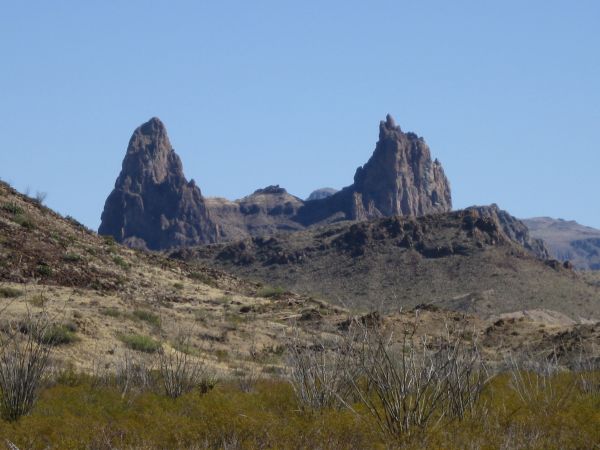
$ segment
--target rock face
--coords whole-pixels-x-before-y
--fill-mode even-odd
[[[120,174],[116,181],[114,189],[106,200],[98,234],[112,236],[119,242],[135,247],[154,250],[217,242],[219,233],[218,228],[212,220],[200,190],[192,179],[189,183],[184,176],[180,159],[171,146],[164,124],[157,118],[152,118],[135,130],[130,140]]]
[[[489,206],[476,206],[465,209],[480,219],[492,223],[497,224],[497,228],[501,229],[507,238],[521,245],[528,251],[540,259],[547,260],[551,258],[551,254],[542,239],[535,238],[530,235],[529,229],[525,223],[511,215],[506,211],[499,208],[495,203]]]
[[[379,138],[373,154],[367,163],[356,171],[353,184],[326,198],[308,203],[299,213],[298,220],[306,225],[317,223],[327,223],[338,220],[366,220],[380,217],[399,216],[422,216],[427,214],[450,211],[452,207],[450,185],[438,160],[432,161],[429,148],[423,139],[412,133],[403,133],[392,117],[387,115],[386,120],[379,123]]]
[[[451,211],[452,207],[450,185],[438,160],[432,161],[429,148],[423,139],[412,133],[403,133],[392,117],[387,115],[386,120],[381,122],[379,128],[379,139],[372,157],[365,165],[357,169],[352,188],[355,194],[355,218],[359,220],[371,218],[400,215],[405,216],[420,216],[431,213]]]

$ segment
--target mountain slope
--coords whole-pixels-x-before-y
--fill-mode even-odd
[[[600,318],[600,289],[556,261],[541,261],[505,231],[508,222],[503,222],[504,213],[493,206],[413,218],[393,217],[355,223],[341,223],[268,238],[254,238],[228,244],[221,244],[175,252],[172,256],[208,263],[248,278],[259,280],[316,296],[355,308],[364,309],[383,306],[389,310],[429,303],[457,310],[473,312],[485,315],[540,308],[555,310],[575,319]]]
[[[561,219],[555,219],[547,217],[537,217],[539,218],[524,219],[523,221],[529,229],[532,236],[543,240],[556,258],[562,261],[570,261],[577,269],[583,269],[600,270],[600,230],[581,225],[574,221],[568,221]]]

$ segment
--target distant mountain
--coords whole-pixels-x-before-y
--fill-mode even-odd
[[[321,188],[316,190],[312,192],[306,200],[308,201],[319,200],[329,197],[334,194],[338,192],[338,190],[337,189],[325,187],[326,188]]]
[[[233,240],[253,236],[263,236],[277,232],[301,230],[311,226],[347,220],[361,220],[398,215],[407,216],[419,216],[451,210],[452,203],[449,183],[438,160],[432,160],[429,148],[422,138],[413,133],[404,133],[389,114],[379,125],[379,138],[372,156],[365,165],[356,170],[353,184],[337,192],[326,190],[318,191],[306,202],[288,193],[280,186],[269,186],[239,200],[232,201],[220,198],[205,199],[193,181],[188,182],[184,177],[181,162],[171,146],[164,125],[156,117],[136,129],[130,141],[121,172],[115,184],[115,188],[106,201],[99,233],[113,236],[117,241],[131,246],[156,250]]]
[[[562,261],[570,261],[577,269],[583,269],[600,270],[600,230],[585,226],[573,221],[569,221],[561,219],[555,219],[548,217],[537,217],[539,218],[524,219],[523,221],[529,229],[532,236],[543,240],[546,244],[553,256]]]
[[[197,261],[246,277],[359,309],[381,308],[385,310],[414,307],[420,304],[435,304],[440,307],[486,315],[531,309],[549,309],[558,311],[572,318],[600,318],[600,287],[557,261],[540,259],[546,252],[542,243],[529,237],[527,229],[521,222],[495,206],[489,206],[417,217],[390,217],[358,222],[346,222],[263,238],[257,237],[234,242],[174,251],[171,256],[189,261]]]

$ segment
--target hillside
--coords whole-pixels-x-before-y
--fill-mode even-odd
[[[0,182],[0,300],[2,304],[0,323],[20,321],[29,312],[35,315],[46,312],[58,323],[64,323],[73,329],[74,339],[71,344],[58,347],[54,356],[69,365],[89,370],[101,363],[113,369],[126,352],[126,336],[141,335],[149,341],[173,347],[182,335],[189,337],[189,351],[224,373],[256,367],[269,369],[270,365],[281,363],[281,351],[285,336],[290,334],[296,320],[305,310],[316,311],[334,323],[347,318],[342,310],[300,295],[275,291],[256,283],[247,282],[218,270],[169,259],[161,255],[133,250],[117,244],[112,239],[98,236],[70,218],[64,218]],[[302,322],[303,337],[322,332],[316,322]]]
[[[562,261],[569,260],[577,269],[600,270],[600,230],[585,226],[573,221],[569,221],[561,219],[555,219],[547,217],[537,217],[539,218],[524,219],[523,221],[529,229],[532,236],[543,240],[556,258]]]
[[[540,259],[533,254],[541,250],[525,235],[526,229],[516,220],[493,206],[414,218],[395,217],[355,223],[343,223],[266,238],[254,238],[233,243],[208,246],[174,252],[173,256],[189,261],[197,260],[248,278],[280,286],[360,310],[375,308],[389,310],[413,307],[420,304],[435,304],[441,307],[485,315],[532,309],[548,309],[560,312],[576,320],[600,317],[600,288],[557,261]],[[520,238],[535,245],[528,250],[515,240]]]
[[[507,237],[490,217],[477,217],[475,211],[428,216],[419,220],[392,218],[354,224],[347,223],[266,239],[258,239],[185,251],[174,259],[117,245],[112,239],[96,235],[71,218],[65,218],[0,182],[0,295],[2,303],[0,326],[20,321],[28,314],[48,313],[56,323],[67,326],[73,339],[55,350],[56,365],[73,366],[90,372],[102,366],[113,372],[128,351],[127,336],[140,335],[164,348],[177,348],[182,335],[189,339],[186,351],[204,360],[223,375],[253,371],[270,375],[284,370],[286,342],[293,333],[308,343],[337,336],[352,314],[345,308],[329,304],[322,299],[349,304],[359,312],[384,306],[397,311],[381,319],[393,328],[414,320],[412,305],[437,302],[439,307],[424,310],[419,319],[428,333],[442,332],[448,320],[473,328],[474,332],[484,337],[485,351],[490,359],[497,359],[504,351],[534,342],[542,348],[550,347],[556,336],[575,330],[598,338],[598,325],[578,325],[568,317],[595,317],[600,279],[590,277],[585,284],[571,270],[547,267]],[[524,313],[501,329],[493,325],[501,315],[489,313],[510,313],[527,308],[539,310]],[[521,302],[510,299],[534,287],[540,290],[536,296]],[[224,268],[268,282],[246,281],[214,267]],[[277,283],[297,289],[300,295],[270,286]],[[537,301],[540,296],[548,296],[548,302]]]

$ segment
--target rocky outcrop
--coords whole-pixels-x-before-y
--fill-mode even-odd
[[[325,223],[340,220],[366,220],[379,217],[400,216],[422,216],[427,214],[450,211],[452,207],[450,185],[438,160],[432,160],[429,148],[422,138],[413,133],[404,133],[391,116],[387,115],[386,120],[379,123],[379,138],[373,154],[367,163],[356,171],[353,184],[330,196],[307,204],[297,219],[307,225],[318,222]]]
[[[432,160],[429,148],[422,138],[413,133],[403,133],[392,117],[387,115],[386,120],[381,122],[379,128],[379,140],[372,156],[365,165],[357,169],[352,189],[355,193],[355,219],[360,220],[371,218],[400,215],[405,216],[419,216],[439,212],[446,212],[452,210],[452,203],[449,183],[438,160]]]
[[[232,240],[241,239],[251,236],[265,236],[280,232],[295,231],[305,228],[294,219],[304,204],[302,200],[290,194],[283,188],[276,185],[257,190],[252,194],[236,201],[232,201],[221,198],[206,198],[207,206],[214,221],[219,224],[220,232],[223,240]]]
[[[431,158],[430,150],[423,139],[412,133],[404,133],[389,114],[379,125],[379,140],[369,161],[356,171],[353,184],[339,191],[328,188],[315,191],[305,202],[278,186],[269,186],[241,199],[233,201],[220,198],[204,199],[193,181],[187,182],[183,174],[181,162],[173,150],[162,122],[155,118],[137,129],[131,139],[119,178],[106,203],[99,232],[114,236],[118,241],[135,247],[161,249],[268,235],[279,232],[296,231],[312,226],[347,220],[358,221],[391,216],[416,216],[449,211],[451,207],[450,187],[439,162]]]
[[[192,179],[189,183],[184,176],[180,159],[171,146],[164,124],[157,118],[152,118],[134,131],[129,143],[120,174],[116,181],[114,189],[106,200],[98,234],[112,236],[119,242],[135,247],[155,250],[217,242],[219,234],[218,228],[212,220],[200,190]]]
[[[493,224],[502,230],[505,236],[511,240],[521,245],[532,254],[540,259],[545,260],[550,259],[550,253],[543,240],[532,237],[527,226],[524,222],[514,217],[504,210],[502,210],[495,204],[488,206],[474,206],[466,209],[477,219]]]

